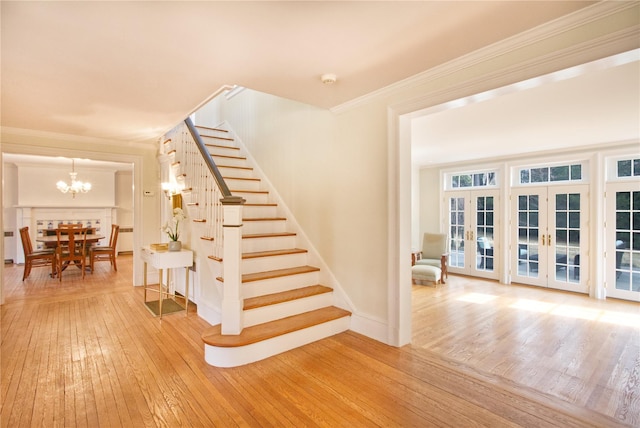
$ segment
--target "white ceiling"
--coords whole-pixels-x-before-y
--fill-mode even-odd
[[[155,141],[159,135],[181,121],[218,88],[235,84],[326,108],[334,107],[594,3],[578,1],[411,1],[299,2],[295,1],[99,2],[1,2],[1,125],[5,127],[107,139],[117,142]],[[482,96],[429,109],[413,122],[413,162],[420,165],[517,154],[538,150],[639,138],[638,52],[631,62],[613,67],[611,61],[578,70],[571,79],[548,76],[527,84],[502,89]],[[336,73],[338,81],[330,86],[320,83],[322,73]],[[5,160],[26,161],[5,154]]]
[[[640,140],[640,51],[636,50],[492,91],[425,110],[424,115],[412,121],[412,163],[417,166],[424,166],[518,155],[540,151]]]
[[[334,107],[381,88],[594,3],[582,1],[355,1],[351,2],[333,1],[197,1],[193,2],[47,1],[40,2],[1,1],[1,126],[124,141],[151,141],[179,122],[220,87],[237,84],[260,91],[322,107]],[[329,86],[321,84],[320,75],[335,72],[339,81]]]

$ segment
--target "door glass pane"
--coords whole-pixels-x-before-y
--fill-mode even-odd
[[[494,267],[494,222],[494,217],[493,208],[494,204],[493,197],[489,196],[481,196],[477,198],[477,222],[476,233],[477,239],[476,258],[475,269],[486,271],[493,271]]]
[[[555,280],[563,282],[579,283],[579,273],[580,257],[579,253],[580,245],[580,194],[557,194],[555,200],[556,203],[555,212],[556,223],[555,228],[555,243],[551,243],[554,247],[556,257],[555,260]]]
[[[464,221],[464,197],[458,198],[450,198],[450,232],[451,230],[449,246],[449,266],[456,267],[464,267],[464,245],[465,241],[464,230],[465,226]]]
[[[640,191],[623,191],[616,193],[616,267],[616,289],[631,291],[640,292],[640,233],[636,232],[640,227]]]
[[[519,196],[518,207],[519,228],[518,229],[518,275],[528,277],[537,278],[539,274],[538,266],[539,260],[539,240],[538,220],[539,214],[538,209],[539,195],[529,195],[525,196]]]

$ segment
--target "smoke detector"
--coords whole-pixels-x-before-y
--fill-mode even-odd
[[[336,82],[337,78],[335,74],[332,73],[322,74],[321,79],[322,83],[326,85],[330,85]]]

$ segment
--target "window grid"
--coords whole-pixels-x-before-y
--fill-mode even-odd
[[[554,182],[563,182],[578,181],[582,180],[582,164],[569,164],[567,165],[563,165],[547,167],[525,168],[520,169],[519,180],[520,184],[536,184]]]

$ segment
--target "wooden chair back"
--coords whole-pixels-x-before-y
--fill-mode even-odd
[[[65,267],[73,263],[81,267],[83,279],[85,275],[86,259],[86,237],[88,229],[79,224],[67,224],[61,225],[56,230],[57,237],[56,260],[60,282],[62,278],[63,265]]]
[[[55,255],[53,250],[34,251],[32,245],[28,227],[24,227],[19,229],[25,260],[23,276],[23,282],[30,274],[32,267],[47,266],[51,266],[52,270],[50,276],[54,277],[56,269],[55,262]]]
[[[29,229],[28,227],[24,227],[19,230],[23,248],[25,258],[29,255],[33,253],[33,250],[29,233]]]
[[[112,224],[111,231],[110,239],[108,247],[112,248],[115,252],[116,249],[118,236],[119,234],[119,225]]]
[[[108,247],[95,246],[89,249],[90,265],[90,269],[93,274],[94,264],[97,261],[109,261],[113,267],[117,272],[116,255],[116,249],[120,226],[113,224],[111,228],[111,233]]]

